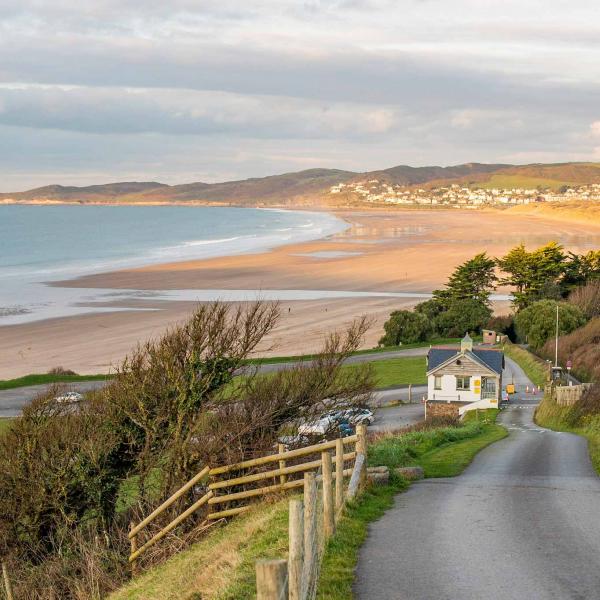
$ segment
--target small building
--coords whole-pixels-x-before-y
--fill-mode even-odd
[[[497,339],[497,335],[495,331],[491,330],[483,329],[482,332],[482,343],[485,344],[493,345],[496,343]]]
[[[501,350],[474,346],[471,337],[467,334],[461,342],[460,346],[439,346],[430,348],[427,358],[427,372],[428,388],[426,408],[429,414],[462,415],[467,410],[478,408],[498,408],[501,400],[502,376],[504,365],[504,356]]]

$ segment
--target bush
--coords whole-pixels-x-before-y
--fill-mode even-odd
[[[570,295],[568,299],[569,302],[580,309],[584,315],[588,320],[596,317],[600,317],[600,280],[593,280],[588,283],[575,289]]]
[[[470,300],[454,301],[449,304],[447,309],[440,313],[434,320],[434,328],[438,334],[444,337],[458,337],[462,336],[467,332],[473,332],[480,333],[483,327],[489,320],[491,316],[491,311],[487,305],[477,300]]]
[[[567,335],[559,337],[559,360],[564,366],[569,359],[573,364],[573,372],[580,380],[600,382],[600,316],[591,320],[584,326]],[[555,349],[555,342],[552,338],[541,348],[541,354],[547,358],[553,360]]]
[[[530,344],[532,348],[538,350],[555,334],[556,326],[556,310],[559,306],[559,335],[567,334],[582,326],[585,322],[585,318],[580,309],[569,303],[558,303],[553,300],[541,300],[534,303],[517,313],[515,317],[515,329],[519,339]]]
[[[432,331],[431,325],[429,320],[425,315],[407,310],[401,310],[392,312],[389,319],[384,325],[385,335],[380,339],[379,343],[386,346],[421,342],[427,340]]]

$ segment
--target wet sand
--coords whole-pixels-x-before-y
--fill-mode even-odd
[[[347,231],[323,240],[280,247],[269,252],[178,263],[155,265],[138,269],[93,275],[57,284],[66,287],[155,290],[198,289],[263,290],[280,289],[398,292],[427,292],[442,286],[455,266],[484,250],[496,257],[522,241],[532,248],[555,239],[577,253],[600,247],[600,223],[566,222],[508,211],[431,210],[401,210],[395,209],[336,213],[352,225]],[[119,312],[92,314],[0,327],[0,379],[46,370],[58,365],[83,373],[105,372],[139,342],[160,334],[169,325],[185,318],[193,308],[193,302],[139,300],[105,305],[124,309]],[[317,350],[324,334],[362,314],[369,314],[375,322],[365,341],[365,347],[373,346],[382,334],[381,325],[391,310],[413,305],[421,300],[390,298],[339,299],[286,301],[282,306],[282,320],[263,348],[263,354],[295,354]],[[508,310],[508,302],[499,302],[496,308],[502,313]],[[128,310],[135,306],[154,310],[139,312]],[[272,345],[273,349],[265,353],[264,348]]]

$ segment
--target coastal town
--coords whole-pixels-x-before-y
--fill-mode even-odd
[[[492,205],[524,205],[541,202],[555,202],[571,200],[596,201],[600,200],[600,184],[596,183],[571,186],[565,185],[556,190],[539,186],[534,188],[520,187],[507,188],[503,187],[484,188],[480,187],[468,187],[457,184],[428,188],[421,188],[390,183],[376,179],[369,180],[335,184],[329,188],[329,195],[352,201],[359,201],[376,204],[447,206],[457,208],[473,209]]]

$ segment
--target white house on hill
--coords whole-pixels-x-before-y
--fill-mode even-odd
[[[432,347],[427,355],[428,403],[457,403],[462,407],[476,402],[478,405],[468,408],[498,408],[501,399],[502,381],[502,373],[504,366],[504,356],[502,351],[495,349],[479,347],[473,347],[473,341],[468,334],[461,342],[460,348],[446,346]],[[460,414],[465,411],[461,407]]]

